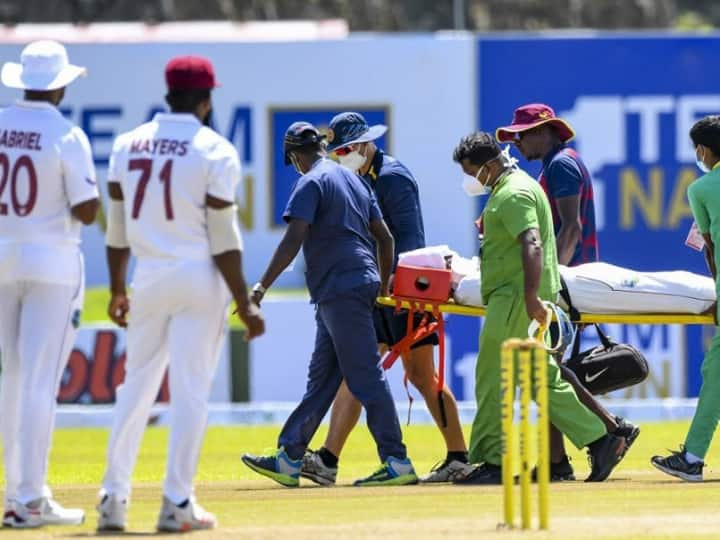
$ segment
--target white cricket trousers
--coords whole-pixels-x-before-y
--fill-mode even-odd
[[[54,426],[57,394],[63,373],[74,345],[83,294],[83,284],[81,277],[75,286],[29,281],[21,281],[0,284],[0,430],[3,440],[6,489],[6,498],[25,504],[38,498],[52,495],[46,484],[48,460]]]
[[[139,260],[130,301],[125,380],[117,390],[113,424],[108,451],[108,462],[101,493],[113,494],[123,499],[129,498],[131,488],[131,477],[151,408],[156,399],[165,371],[169,366],[170,420],[170,440],[163,494],[177,505],[193,496],[193,482],[207,421],[207,405],[212,381],[217,365],[230,295],[219,273],[211,261],[173,263],[159,272],[154,271],[149,281],[142,268],[143,262]]]

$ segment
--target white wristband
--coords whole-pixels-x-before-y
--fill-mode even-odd
[[[207,218],[207,228],[211,255],[217,255],[228,251],[237,250],[242,251],[243,247],[242,237],[237,222],[235,205],[231,205],[221,209],[217,209],[208,207],[206,212]]]
[[[123,200],[114,199],[110,198],[108,204],[107,219],[106,242],[107,246],[120,249],[129,247],[126,229],[126,225]]]

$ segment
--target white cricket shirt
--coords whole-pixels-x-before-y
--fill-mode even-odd
[[[138,259],[137,281],[141,267],[158,266],[178,260],[210,261],[211,257],[207,228],[205,200],[208,195],[233,203],[240,180],[240,164],[236,148],[213,130],[204,126],[193,114],[159,113],[154,116],[153,120],[119,136],[115,141],[110,159],[108,181],[120,183],[122,189],[128,241],[132,252]]]
[[[83,131],[64,118],[55,106],[47,102],[20,101],[0,111],[0,283],[22,279],[67,284],[77,284],[80,261],[79,244],[82,224],[71,215],[71,207],[98,197],[95,171],[89,142]]]

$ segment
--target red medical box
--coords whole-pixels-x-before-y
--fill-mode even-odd
[[[393,296],[425,300],[436,302],[443,302],[447,301],[451,293],[451,270],[420,267],[408,266],[399,264],[396,269],[393,286]]]

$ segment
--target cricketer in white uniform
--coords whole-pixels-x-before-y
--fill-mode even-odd
[[[98,192],[90,145],[83,131],[64,118],[56,107],[64,97],[64,87],[86,72],[84,68],[69,64],[64,46],[53,41],[38,41],[28,45],[21,53],[21,63],[6,62],[0,75],[3,85],[24,90],[24,99],[0,111],[0,346],[1,350],[0,421],[4,450],[6,507],[3,517],[3,526],[20,528],[37,527],[47,524],[80,524],[84,518],[83,510],[64,509],[54,500],[46,483],[48,460],[57,396],[62,375],[73,346],[82,306],[84,283],[83,259],[79,248],[81,225],[94,222],[98,206]]]
[[[215,517],[196,504],[192,485],[206,426],[209,392],[216,367],[230,299],[234,298],[250,339],[265,332],[258,306],[249,302],[241,265],[242,244],[234,201],[240,178],[240,165],[237,151],[227,140],[200,122],[208,118],[211,108],[210,90],[216,86],[213,67],[207,59],[191,56],[172,59],[164,71],[168,88],[166,100],[173,112],[157,114],[153,120],[117,138],[110,158],[107,251],[112,297],[108,313],[115,322],[128,328],[125,382],[118,389],[106,471],[102,486],[98,530],[121,530],[125,529],[131,478],[144,429],[167,367],[169,366],[170,410],[170,440],[163,503],[157,526],[162,532],[212,528],[216,523]],[[126,270],[130,251],[137,259],[130,300],[126,291]]]

